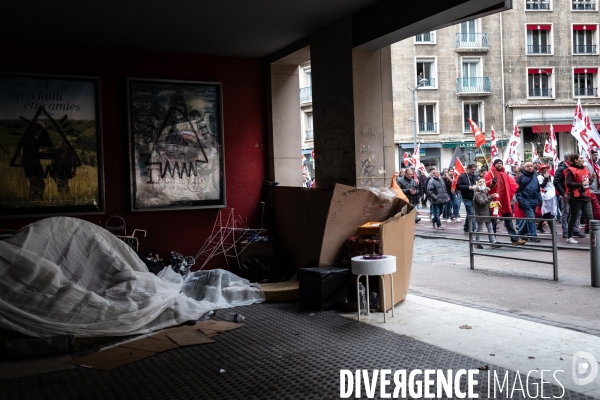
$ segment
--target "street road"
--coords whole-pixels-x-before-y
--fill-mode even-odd
[[[592,288],[590,277],[590,251],[572,250],[558,250],[559,265],[558,270],[559,281],[552,281],[552,265],[480,256],[475,258],[475,270],[469,269],[469,250],[467,241],[433,238],[425,238],[415,237],[411,284],[411,293],[428,296],[478,308],[487,308],[517,316],[528,318],[532,317],[551,324],[600,335],[600,288]],[[551,253],[527,251],[525,246],[491,249],[487,246],[482,251],[491,254],[499,254],[535,260],[551,260]],[[441,235],[445,231],[438,231]]]

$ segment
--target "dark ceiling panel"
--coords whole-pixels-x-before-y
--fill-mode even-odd
[[[3,38],[13,41],[101,47],[113,48],[248,57],[264,57],[336,21],[347,17],[377,2],[378,0],[149,0],[108,0],[104,1],[32,0],[22,1],[6,0],[0,6],[0,13],[3,17],[0,32]]]

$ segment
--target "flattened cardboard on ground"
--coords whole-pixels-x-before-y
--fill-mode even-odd
[[[368,190],[337,184],[333,191],[325,228],[319,261],[319,265],[338,265],[342,256],[341,251],[343,242],[356,233],[356,228],[370,221],[384,221],[380,227],[380,252],[384,254],[396,256],[397,271],[393,274],[395,294],[394,299],[396,304],[403,301],[408,293],[414,241],[414,226],[416,209],[406,201],[400,198],[396,198],[392,201],[379,198],[372,192]],[[386,290],[385,308],[391,309],[391,291]],[[407,215],[401,215],[401,210],[406,206]],[[386,289],[389,287],[389,278],[386,282]]]
[[[152,356],[157,353],[142,350],[120,347],[112,347],[112,348],[94,353],[68,361],[66,363],[103,370],[111,370],[136,361]]]
[[[171,333],[167,334],[168,337],[180,346],[198,345],[201,344],[214,343],[215,341],[198,329],[194,331],[188,331]]]
[[[299,282],[296,280],[287,281],[276,283],[265,283],[260,285],[262,290],[265,295],[267,302],[290,302],[299,300]]]
[[[148,336],[153,339],[166,341],[172,343],[171,339],[166,336],[171,333],[175,333],[182,332],[191,331],[199,329],[198,324],[193,325],[184,325],[173,328],[169,328],[158,331],[155,335]]]
[[[56,371],[67,370],[76,368],[76,366],[71,364],[65,364],[65,362],[69,361],[73,358],[69,355],[62,355],[45,358],[31,360],[17,361],[6,361],[0,362],[0,380],[11,379],[21,377],[43,374]]]
[[[118,346],[127,348],[143,350],[152,352],[157,353],[173,349],[178,347],[177,344],[170,341],[155,339],[151,337],[146,337],[146,338],[124,343]]]
[[[203,330],[205,329],[219,332],[223,332],[239,328],[244,326],[244,324],[234,322],[226,321],[208,320],[204,320],[206,321],[202,321],[195,325],[195,328]]]

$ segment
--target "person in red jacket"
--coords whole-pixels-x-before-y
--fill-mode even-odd
[[[507,174],[503,166],[503,161],[500,159],[496,159],[490,171],[486,173],[484,177],[487,185],[490,189],[490,195],[494,194],[498,194],[498,198],[495,200],[500,202],[501,206],[498,213],[499,216],[508,217],[512,217],[513,216],[511,204],[512,199],[517,190],[518,186],[512,177]],[[525,240],[521,240],[517,235],[512,220],[504,220],[504,224],[511,238],[512,245],[521,245],[525,243]],[[497,220],[493,219],[492,222],[495,233]]]
[[[567,243],[575,244],[578,243],[573,237],[574,225],[579,223],[579,211],[581,210],[585,217],[589,220],[593,220],[593,216],[591,204],[590,179],[590,175],[589,171],[585,166],[584,156],[574,153],[569,156],[569,166],[565,171],[565,185],[567,189],[567,197],[570,208],[570,214],[568,224],[568,234]]]

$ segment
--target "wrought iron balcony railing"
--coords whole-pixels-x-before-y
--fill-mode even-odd
[[[464,124],[464,131],[468,131],[471,132],[471,126],[469,122],[467,121],[465,121]],[[479,127],[483,132],[483,122],[475,122]]]
[[[590,45],[592,44],[588,45],[574,45],[573,48],[573,53],[576,54],[595,54],[596,52],[596,45]]]
[[[419,123],[419,132],[436,132],[437,130],[436,128],[437,124],[435,123]]]
[[[529,0],[527,1],[526,2],[526,10],[549,10],[550,8],[550,1],[548,0]]]
[[[527,45],[527,50],[528,54],[550,54],[551,52],[551,45]]]
[[[434,36],[434,32],[430,32],[421,34],[415,36],[415,42],[420,43],[430,43],[434,42],[435,38]]]
[[[596,4],[595,0],[572,0],[572,10],[596,10]]]
[[[312,87],[303,87],[305,88],[300,88],[300,101],[301,103],[305,103],[312,102]]]
[[[314,139],[314,130],[306,130],[305,133],[305,140],[310,140]]]
[[[530,88],[529,91],[529,97],[552,97],[552,89],[550,88],[545,88],[547,89],[541,88]]]
[[[468,78],[457,78],[457,93],[460,94],[488,93],[490,93],[491,89],[490,81],[489,77],[470,77]]]
[[[575,88],[575,96],[597,96],[597,88],[593,88],[590,87],[586,88]]]
[[[455,41],[456,49],[466,49],[464,50],[473,49],[489,49],[489,41],[487,33],[457,33],[455,37]]]

